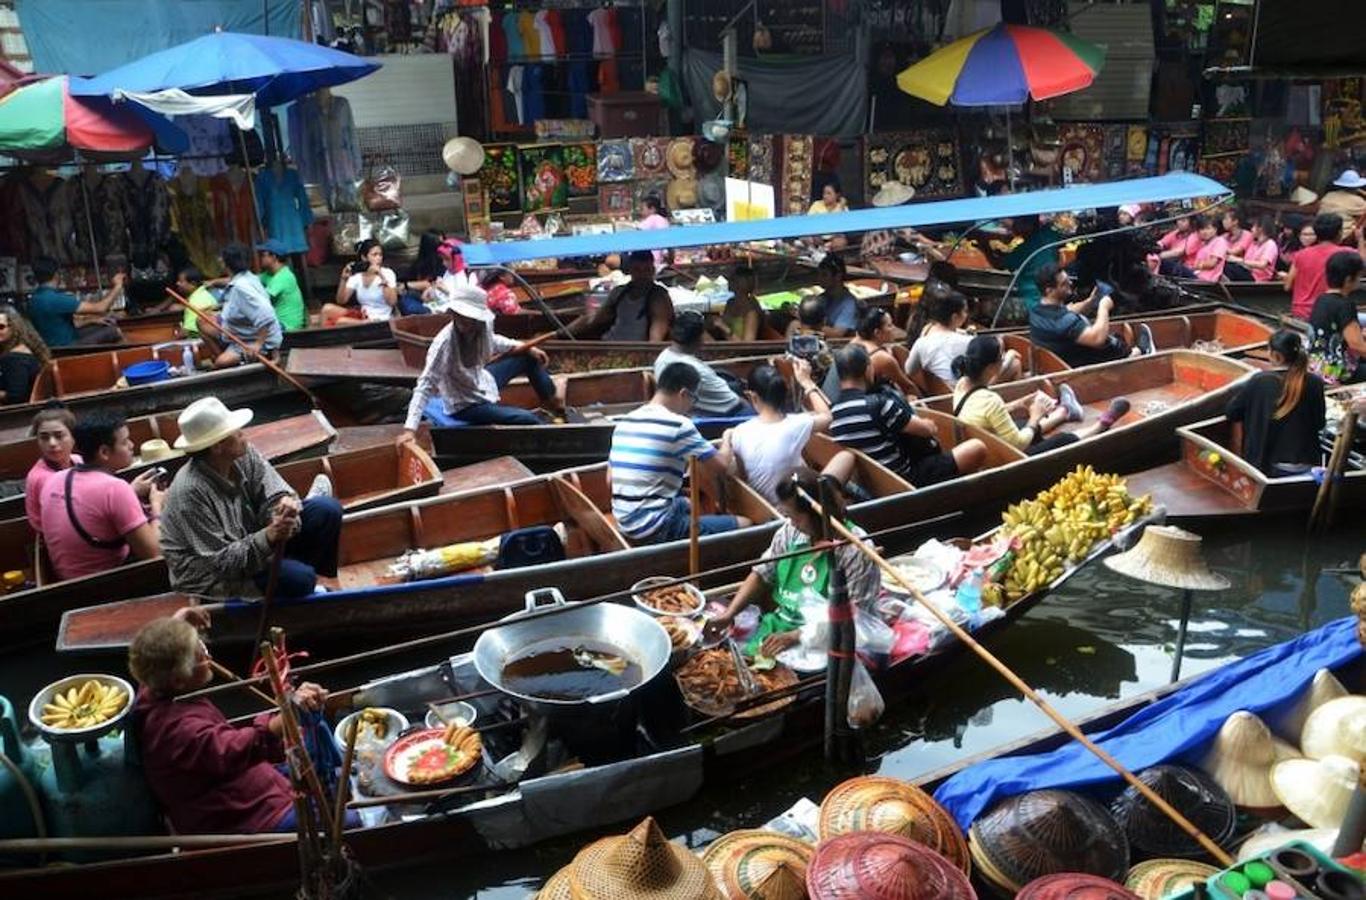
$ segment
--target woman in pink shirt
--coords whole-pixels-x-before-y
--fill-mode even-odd
[[[637,224],[638,230],[660,230],[669,228],[669,222],[662,203],[658,197],[652,195],[644,198],[641,202],[643,217]],[[663,266],[664,255],[662,250],[652,250],[657,269]]]
[[[81,462],[81,456],[73,454],[75,418],[64,406],[40,410],[33,418],[32,432],[36,439],[40,456],[27,473],[25,481],[25,510],[28,521],[35,533],[41,533],[41,502],[43,485],[50,476]]]
[[[1171,276],[1194,277],[1194,273],[1188,269],[1185,261],[1187,241],[1193,236],[1191,216],[1182,216],[1176,219],[1175,228],[1163,236],[1158,243],[1159,270],[1162,274]]]
[[[1193,241],[1198,241],[1199,247],[1191,267],[1195,272],[1195,277],[1201,281],[1216,282],[1221,278],[1227,256],[1228,246],[1226,239],[1222,236],[1217,236],[1214,221],[1202,218]]]
[[[1274,219],[1268,215],[1263,215],[1254,222],[1250,234],[1251,240],[1242,254],[1230,252],[1225,267],[1225,276],[1229,281],[1244,282],[1268,282],[1274,277],[1280,250],[1274,237]]]

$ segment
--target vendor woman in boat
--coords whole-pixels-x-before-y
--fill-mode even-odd
[[[819,499],[819,475],[810,469],[799,468],[780,480],[776,488],[780,508],[786,518],[758,565],[750,573],[724,612],[708,620],[707,629],[714,633],[729,627],[739,613],[751,603],[759,603],[765,610],[758,627],[745,646],[746,653],[770,657],[801,642],[801,627],[804,623],[803,605],[825,609],[831,587],[830,555],[815,546],[821,536],[821,517],[807,498]],[[871,609],[881,590],[881,577],[876,564],[847,542],[834,549],[834,558],[844,574],[850,602]],[[861,538],[865,533],[847,519],[838,490],[831,492],[834,515]],[[810,552],[794,556],[788,555],[811,547]]]
[[[414,439],[428,399],[439,395],[445,412],[472,425],[537,425],[546,423],[531,410],[500,404],[499,388],[518,375],[526,376],[542,403],[558,416],[563,409],[546,367],[548,357],[544,351],[497,334],[493,329],[494,314],[488,307],[484,289],[464,283],[452,286],[443,301],[450,320],[432,342],[408,408],[404,431],[399,436],[400,444]]]

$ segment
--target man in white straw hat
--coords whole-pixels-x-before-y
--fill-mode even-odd
[[[318,576],[336,577],[342,508],[330,494],[330,486],[318,484],[303,502],[259,452],[248,444],[241,430],[254,418],[251,410],[229,410],[217,397],[204,397],[190,404],[177,419],[181,434],[173,446],[191,457],[170,485],[163,511],[162,544],[173,590],[208,597],[259,597],[268,582],[272,551],[283,544],[276,596],[300,597],[315,593]]]
[[[497,334],[493,328],[494,314],[487,306],[487,292],[473,284],[458,284],[445,297],[445,310],[451,319],[432,342],[408,408],[405,427],[398,440],[402,443],[413,440],[429,398],[439,395],[445,413],[476,425],[537,425],[545,422],[529,410],[500,404],[500,388],[517,375],[525,375],[540,399],[556,414],[562,412],[554,384],[546,369],[548,358],[543,350]]]
[[[1342,216],[1344,223],[1344,238],[1351,227],[1352,223],[1366,215],[1366,180],[1356,169],[1348,168],[1332,184],[1332,189],[1323,194],[1319,201],[1318,213],[1334,213]]]

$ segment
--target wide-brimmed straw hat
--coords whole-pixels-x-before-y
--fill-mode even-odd
[[[1321,759],[1331,756],[1345,756],[1360,764],[1366,761],[1366,696],[1347,696],[1329,701],[1313,711],[1306,720],[1300,739],[1300,748],[1304,756],[1314,759]]]
[[[652,817],[648,817],[626,835],[604,838],[581,850],[570,866],[570,887],[573,900],[616,900],[629,897],[644,900],[720,900],[721,896],[711,872],[697,855],[666,838]]]
[[[1081,873],[1059,873],[1041,877],[1024,886],[1015,896],[1017,900],[1139,900],[1138,895],[1117,882],[1100,876]]]
[[[480,143],[470,137],[455,137],[446,142],[442,151],[442,157],[445,164],[452,172],[461,175],[472,175],[479,171],[485,161],[485,151]]]
[[[184,455],[182,451],[173,449],[166,440],[158,438],[154,438],[143,442],[140,446],[138,455],[141,463],[146,464],[178,458]]]
[[[821,839],[861,831],[877,831],[895,834],[917,841],[940,853],[966,873],[970,871],[970,859],[966,839],[951,816],[927,793],[909,782],[882,776],[864,776],[846,780],[830,791],[821,804],[819,823]]]
[[[1230,841],[1235,831],[1237,815],[1235,806],[1226,791],[1204,772],[1186,766],[1158,765],[1139,771],[1135,777],[1194,824],[1215,843],[1223,845]],[[1201,858],[1206,852],[1203,847],[1133,786],[1128,786],[1110,805],[1111,812],[1124,830],[1133,855],[1140,856]]]
[[[698,181],[691,177],[672,179],[668,184],[666,190],[666,203],[669,209],[686,209],[695,207],[698,202]]]
[[[896,180],[885,182],[871,200],[872,205],[879,208],[895,206],[905,203],[914,198],[915,194],[915,189]]]
[[[187,453],[193,453],[213,446],[243,428],[253,420],[253,411],[249,409],[229,410],[217,397],[205,397],[191,403],[179,416],[177,422],[181,434],[175,441],[174,448]]]
[[[1278,761],[1299,756],[1295,748],[1273,736],[1266,724],[1255,714],[1245,711],[1237,711],[1226,720],[1205,755],[1197,766],[1210,775],[1228,794],[1236,806],[1254,809],[1275,809],[1281,804],[1270,783],[1270,771]]]
[[[969,900],[976,896],[966,875],[941,855],[919,843],[897,835],[881,832],[856,832],[822,841],[817,847],[807,871],[807,889],[811,900]]]
[[[1278,714],[1265,716],[1265,721],[1274,733],[1288,741],[1299,743],[1306,721],[1313,712],[1328,702],[1349,695],[1348,691],[1331,671],[1325,668],[1317,671],[1310,684],[1301,694],[1293,705]]]
[[[1192,860],[1159,858],[1145,861],[1131,868],[1125,880],[1125,887],[1144,900],[1158,900],[1181,893],[1196,883],[1204,883],[1208,878],[1217,874],[1219,870],[1214,866]]]
[[[1282,804],[1296,817],[1308,825],[1318,828],[1340,828],[1353,794],[1360,780],[1360,766],[1355,760],[1341,756],[1328,756],[1318,760],[1294,759],[1279,762],[1272,768],[1271,783]]]
[[[1291,203],[1303,206],[1310,205],[1316,202],[1319,198],[1315,192],[1303,186],[1297,186],[1291,193],[1289,199]]]
[[[666,166],[671,175],[678,178],[689,178],[694,176],[696,170],[694,159],[694,139],[690,137],[680,137],[672,140],[668,146],[665,156]]]
[[[1231,585],[1228,579],[1210,571],[1201,553],[1202,540],[1200,536],[1174,526],[1149,525],[1144,531],[1137,545],[1128,551],[1105,558],[1104,562],[1110,569],[1141,581],[1165,587],[1196,590],[1225,590]]]
[[[807,868],[813,852],[813,846],[788,835],[769,830],[740,830],[723,835],[709,845],[702,855],[702,859],[715,878],[718,887],[726,900],[802,900],[807,897],[805,882]]]
[[[1355,169],[1348,169],[1343,171],[1341,175],[1333,181],[1333,186],[1348,189],[1358,189],[1366,187],[1366,177],[1364,177]]]
[[[449,293],[441,295],[443,299],[434,307],[440,310],[485,323],[493,322],[496,314],[487,307],[487,291],[475,285],[461,283],[456,285]]]
[[[1107,809],[1089,797],[1070,791],[1045,789],[1003,799],[973,823],[969,835],[969,846],[978,874],[995,887],[1013,896],[1022,886],[1041,876],[1066,872],[1098,875],[1115,880],[1122,879],[1129,869],[1129,845],[1123,830]]]

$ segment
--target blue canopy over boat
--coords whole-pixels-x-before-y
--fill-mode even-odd
[[[1364,653],[1357,635],[1357,618],[1347,617],[1209,672],[1182,689],[1146,707],[1109,730],[1093,736],[1093,740],[1133,773],[1164,762],[1193,762],[1201,756],[1229,715],[1241,709],[1260,714],[1279,712],[1297,699],[1320,668],[1336,668]],[[967,832],[974,820],[997,801],[1029,791],[1050,788],[1080,788],[1112,782],[1118,789],[1120,776],[1074,740],[1049,753],[991,759],[961,771],[940,786],[934,796]]]
[[[1229,188],[1206,177],[1189,173],[1174,173],[1161,176],[981,198],[969,198],[851,211],[814,216],[804,215],[693,226],[672,226],[666,229],[491,243],[470,243],[462,248],[466,262],[472,265],[503,265],[531,259],[595,256],[635,251],[799,238],[817,235],[918,227],[1097,208],[1109,208],[1132,203],[1163,202],[1229,194]]]

